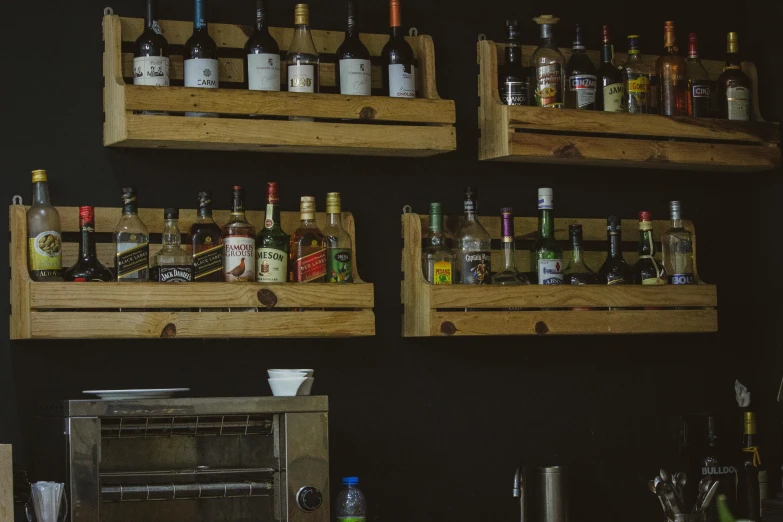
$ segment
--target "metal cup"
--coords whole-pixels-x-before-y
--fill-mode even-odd
[[[543,522],[568,522],[567,474],[566,466],[539,467],[541,491],[541,511],[542,515],[540,519]]]

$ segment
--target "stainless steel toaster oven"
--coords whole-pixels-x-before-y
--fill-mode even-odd
[[[128,400],[79,400],[40,405],[37,417],[36,441],[33,447],[33,471],[35,480],[55,480],[66,483],[71,522],[228,522],[251,521],[329,522],[328,398],[314,397],[285,397]]]

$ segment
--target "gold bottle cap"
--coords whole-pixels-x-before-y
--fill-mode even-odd
[[[336,192],[327,193],[326,206],[326,212],[330,214],[341,213],[341,198],[340,193]]]
[[[47,171],[45,170],[38,169],[40,170],[33,170],[32,173],[32,181],[33,183],[42,182],[48,182]]]
[[[733,53],[735,54],[739,52],[738,38],[738,34],[735,32],[729,32],[727,35],[727,53]]]
[[[309,4],[296,4],[295,9],[295,25],[309,25]]]
[[[666,21],[664,29],[664,47],[674,47],[676,38],[675,37],[675,29],[673,21]]]
[[[315,198],[311,196],[302,196],[300,202],[300,211],[302,220],[315,220]]]
[[[744,412],[744,433],[754,435],[756,434],[756,424],[755,413],[750,411],[746,411],[748,412]]]
[[[557,24],[560,20],[560,19],[551,15],[542,15],[533,19],[536,24],[541,25],[550,25]]]

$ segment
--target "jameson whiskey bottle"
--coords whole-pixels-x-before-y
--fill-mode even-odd
[[[79,208],[79,225],[80,229],[79,252],[79,257],[76,263],[63,273],[63,280],[77,282],[108,282],[112,281],[113,277],[111,273],[97,258],[94,237],[95,227],[94,208],[90,206],[84,206]]]
[[[123,205],[122,216],[114,229],[115,265],[116,277],[118,282],[144,282],[149,280],[149,235],[148,230],[139,217],[137,211],[137,194],[135,188],[126,186],[123,190]]]
[[[34,170],[32,174],[33,191],[32,204],[26,214],[28,237],[28,267],[31,278],[35,281],[61,281],[62,261],[62,249],[60,219],[59,214],[55,207],[51,205],[49,198],[48,181],[46,170]]]
[[[530,257],[531,272],[537,274],[538,285],[564,284],[563,249],[556,243],[554,232],[553,203],[553,190],[549,188],[538,188],[538,230],[536,240],[531,248]]]
[[[601,65],[598,71],[599,79],[596,91],[596,109],[601,111],[612,112],[625,112],[624,104],[625,88],[622,73],[618,67],[614,64],[614,47],[611,42],[611,36],[608,26],[602,26],[602,38],[603,44],[601,58]]]
[[[257,281],[264,283],[283,283],[287,281],[290,237],[282,230],[280,220],[278,186],[276,182],[268,182],[267,187],[267,202],[264,226],[259,233],[256,239],[256,251]]]
[[[327,240],[317,226],[315,219],[315,198],[311,196],[302,196],[300,204],[301,220],[299,228],[295,231],[290,240],[289,267],[289,280],[293,282],[304,283],[312,282],[319,283],[325,282],[327,260],[326,256]]]
[[[240,186],[234,186],[233,191],[233,202],[230,222],[223,227],[223,273],[225,282],[252,282],[256,280],[256,269],[255,264],[256,258],[255,235],[255,228],[246,220],[244,202],[244,189]]]
[[[212,194],[208,191],[200,191],[198,195],[198,210],[196,219],[190,230],[192,246],[193,281],[198,282],[219,282],[224,280],[223,271],[223,246],[221,230],[213,220],[212,215]]]
[[[341,198],[338,192],[327,193],[327,203],[326,203],[328,223],[322,232],[327,240],[327,255],[326,282],[333,283],[353,283],[352,272],[352,239],[342,225],[341,206]]]
[[[535,105],[542,107],[563,108],[564,73],[566,60],[554,41],[554,28],[560,19],[549,15],[543,15],[532,20],[540,25],[540,44],[531,57],[531,64],[533,71],[534,84],[531,88],[535,90],[534,97]]]
[[[443,229],[443,219],[441,203],[433,201],[430,205],[428,245],[422,250],[422,264],[424,277],[430,284],[444,284],[449,285],[453,284],[456,259],[455,253],[446,246],[446,239]]]

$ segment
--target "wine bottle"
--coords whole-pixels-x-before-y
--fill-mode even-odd
[[[247,57],[244,63],[245,71],[245,85],[249,90],[268,91],[280,91],[281,87],[280,60],[280,54],[279,45],[269,32],[269,28],[266,22],[267,7],[266,0],[256,0],[256,25],[245,46],[245,53]]]
[[[169,44],[165,37],[161,35],[161,30],[156,17],[155,0],[147,0],[144,31],[135,42],[134,57],[134,85],[169,86]]]
[[[309,24],[309,4],[297,4],[295,8],[295,26],[294,35],[286,56],[288,79],[288,92],[319,93],[319,55],[314,43]]]
[[[401,26],[401,13],[400,0],[390,0],[390,36],[381,53],[382,60],[383,84],[384,94],[391,97],[416,98],[416,88],[414,58],[413,50],[404,37]]]
[[[63,275],[63,281],[94,282],[108,282],[112,281],[113,277],[111,273],[97,258],[94,237],[95,227],[94,208],[90,206],[83,206],[79,208],[79,223],[81,235],[79,243],[79,257],[75,264],[65,271]]]
[[[186,42],[184,56],[184,87],[209,88],[219,88],[219,81],[218,51],[216,43],[208,33],[208,27],[206,19],[206,0],[194,0],[194,26],[192,35]],[[215,114],[185,112],[186,116],[205,117],[217,117]]]
[[[370,53],[364,44],[360,41],[357,21],[358,13],[358,6],[356,0],[347,0],[346,5],[347,26],[344,40],[336,51],[337,59],[335,79],[337,84],[338,93],[346,95],[358,95],[369,96],[371,92],[371,70]]]
[[[755,412],[749,411],[744,411],[744,425],[741,454],[738,468],[737,497],[739,513],[742,517],[757,521],[761,521],[760,512],[759,470],[760,460],[757,436]]]

